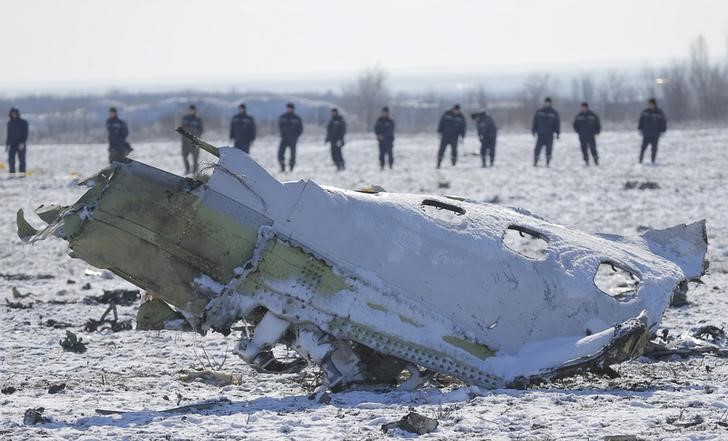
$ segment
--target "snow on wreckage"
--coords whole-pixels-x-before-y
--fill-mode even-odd
[[[208,183],[177,176],[131,160],[115,163],[84,183],[91,188],[72,207],[41,206],[36,212],[49,226],[36,231],[18,211],[18,230],[21,238],[32,243],[52,235],[68,240],[72,256],[121,276],[175,309],[200,333],[213,330],[227,334],[239,319],[255,327],[254,334],[244,332],[236,352],[247,362],[263,371],[280,372],[300,368],[304,361],[318,365],[326,375],[322,391],[358,383],[395,383],[405,369],[412,373],[405,385],[417,387],[433,371],[488,388],[523,386],[535,381],[603,368],[639,356],[674,295],[683,295],[688,282],[704,275],[707,244],[704,221],[648,232],[633,238],[610,235],[590,235],[548,222],[525,211],[449,197],[355,191],[320,186],[311,181],[280,183],[241,150],[215,147],[193,137],[193,142],[220,158]],[[276,361],[271,347],[284,342],[302,357],[298,362]],[[630,281],[615,286],[599,274],[605,266],[627,275]]]

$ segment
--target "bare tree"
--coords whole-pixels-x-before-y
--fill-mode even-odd
[[[690,95],[690,87],[688,79],[688,69],[685,63],[674,62],[666,71],[661,84],[662,94],[664,101],[664,107],[670,120],[683,121],[688,119],[690,115],[691,104]]]
[[[572,80],[572,97],[574,102],[578,102],[585,101],[589,102],[593,101],[596,96],[596,85],[592,75],[588,73],[584,73]]]
[[[465,98],[465,103],[467,106],[482,110],[487,108],[490,99],[486,87],[482,84],[478,84],[468,90],[467,96]]]
[[[712,99],[711,94],[713,87],[708,45],[705,37],[701,35],[691,44],[689,52],[691,83],[696,95],[699,113],[702,118],[708,117],[711,111],[711,103]]]
[[[657,81],[658,75],[655,70],[648,66],[644,66],[641,72],[640,94],[640,98],[644,101],[650,98],[658,98],[658,87]]]
[[[387,74],[378,64],[361,71],[355,80],[351,83],[344,86],[341,99],[346,109],[353,113],[356,118],[353,122],[355,127],[361,128],[368,127],[373,124],[378,112],[381,107],[388,104],[389,96],[389,91],[386,84]]]
[[[514,118],[520,122],[530,128],[530,123],[534,110],[540,106],[546,96],[553,95],[558,85],[558,81],[553,79],[550,74],[531,74],[526,79],[519,94],[518,100],[521,106],[513,111]]]
[[[604,80],[599,88],[599,95],[602,107],[604,120],[619,121],[624,121],[626,116],[625,112],[629,110],[629,102],[633,92],[629,86],[625,75],[615,70],[609,70]]]
[[[546,96],[553,93],[559,83],[548,74],[531,74],[526,80],[523,85],[522,94],[522,102],[525,108],[531,108],[537,107]]]
[[[580,101],[588,101],[605,123],[634,125],[647,97],[656,95],[671,121],[703,121],[707,125],[728,125],[728,38],[725,56],[711,58],[706,38],[698,37],[692,41],[686,57],[668,64],[644,68],[641,72],[618,70],[578,73],[570,82],[571,94],[559,96],[557,76],[539,73],[528,76],[518,91],[506,91],[476,83],[459,91],[402,92],[390,95],[387,85],[387,73],[378,65],[363,70],[337,94],[331,91],[306,93],[296,96],[309,102],[298,107],[308,126],[321,130],[328,120],[330,103],[335,102],[342,107],[352,131],[371,130],[380,107],[387,104],[391,107],[400,133],[432,132],[443,110],[459,100],[465,109],[488,108],[503,127],[529,127],[534,110],[549,95],[555,98],[558,110],[575,109]],[[132,142],[168,138],[179,120],[184,103],[174,107],[180,96],[197,103],[207,129],[207,137],[225,139],[231,111],[240,102],[247,101],[256,117],[260,135],[277,133],[277,119],[282,103],[292,98],[262,91],[241,92],[234,89],[223,92],[200,93],[191,90],[153,93],[134,93],[116,89],[103,96],[71,96],[33,95],[13,97],[0,97],[0,108],[19,106],[31,123],[31,142],[102,142],[105,138],[104,122],[109,104],[119,107],[132,128]],[[133,107],[146,110],[131,111]]]
[[[725,64],[713,63],[710,59],[708,45],[705,37],[701,35],[690,45],[690,82],[696,96],[698,112],[701,118],[705,120],[713,120],[725,117],[725,110],[728,105],[728,68]]]

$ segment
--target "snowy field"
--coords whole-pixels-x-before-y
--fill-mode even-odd
[[[101,295],[104,289],[131,288],[124,280],[83,274],[89,266],[66,255],[66,243],[56,238],[27,247],[15,236],[15,209],[24,208],[34,224],[33,208],[44,202],[73,203],[84,190],[74,186],[77,177],[93,174],[107,163],[105,145],[30,145],[28,178],[8,179],[0,169],[0,199],[3,209],[0,233],[0,386],[18,389],[12,394],[0,394],[0,439],[190,439],[338,439],[361,440],[413,436],[399,431],[383,434],[380,425],[402,418],[411,409],[440,421],[439,429],[421,439],[602,439],[614,435],[632,435],[640,439],[728,439],[728,366],[725,359],[708,356],[655,362],[646,358],[616,366],[620,378],[580,377],[542,388],[489,391],[457,384],[414,391],[356,391],[333,394],[326,405],[312,401],[296,375],[257,374],[230,353],[237,338],[168,331],[84,332],[86,320],[100,317],[107,305],[84,303],[84,297]],[[429,135],[402,137],[395,142],[395,170],[380,171],[373,139],[353,136],[344,147],[348,170],[337,173],[322,139],[305,139],[299,146],[298,167],[294,173],[280,174],[275,157],[276,139],[262,139],[253,146],[252,155],[282,180],[314,178],[317,182],[351,189],[377,183],[389,191],[443,193],[527,208],[549,220],[588,231],[635,235],[640,226],[662,228],[707,218],[710,268],[703,285],[691,287],[688,306],[669,309],[663,324],[673,336],[704,323],[726,328],[728,315],[728,130],[670,131],[661,143],[657,166],[637,165],[639,139],[636,132],[606,132],[598,139],[602,166],[585,168],[575,134],[566,134],[556,143],[552,168],[532,168],[532,137],[506,133],[499,138],[495,168],[481,169],[474,136],[466,140],[458,166],[434,170],[437,139]],[[133,158],[179,174],[183,169],[176,142],[134,144]],[[241,375],[243,384],[218,386],[202,382],[183,383],[178,372],[223,363],[222,370]],[[89,345],[84,354],[64,352],[59,344],[66,330],[46,325],[49,319],[65,323]],[[42,406],[51,422],[30,426],[22,425],[25,410]],[[205,410],[164,412],[168,409],[223,398],[229,401]],[[660,189],[623,189],[627,181],[655,181]],[[119,307],[120,319],[134,319],[138,303]],[[33,305],[30,309],[9,308],[5,301]],[[48,394],[49,385],[66,384],[61,393]],[[99,414],[97,409],[119,410],[125,413]],[[450,181],[450,189],[438,189],[439,181]],[[14,298],[12,287],[29,297]]]

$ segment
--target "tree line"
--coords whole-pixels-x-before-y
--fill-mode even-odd
[[[585,72],[565,80],[549,72],[535,72],[527,77],[519,90],[499,92],[495,85],[475,84],[454,93],[430,92],[406,93],[390,89],[387,71],[377,65],[364,69],[338,92],[279,94],[256,91],[245,93],[188,91],[157,93],[131,93],[118,90],[102,95],[57,96],[37,95],[0,99],[0,108],[18,107],[31,124],[31,142],[101,142],[105,140],[104,120],[108,106],[115,106],[129,123],[132,142],[169,139],[180,121],[187,105],[194,103],[205,122],[209,139],[226,139],[230,120],[240,102],[245,102],[258,123],[261,136],[277,133],[277,119],[287,101],[295,102],[305,124],[307,135],[323,133],[331,107],[338,107],[346,119],[351,131],[370,132],[381,107],[387,104],[396,120],[398,133],[434,132],[440,114],[458,102],[466,113],[487,109],[502,130],[528,130],[534,111],[546,96],[552,96],[555,107],[567,121],[577,110],[580,102],[587,101],[600,116],[606,127],[634,128],[640,111],[649,97],[656,97],[672,125],[724,125],[728,119],[728,54],[722,59],[712,58],[705,38],[700,36],[691,43],[686,57],[658,67],[645,66],[637,76],[625,70],[611,69],[601,72]]]
[[[608,126],[623,128],[634,128],[639,114],[649,98],[656,98],[672,124],[716,126],[728,123],[728,52],[723,60],[711,58],[706,39],[701,35],[691,43],[687,57],[659,67],[644,66],[638,76],[615,68],[600,72],[581,73],[572,78],[569,84],[562,84],[561,79],[547,72],[530,74],[524,81],[519,91],[506,93],[491,92],[486,84],[477,84],[467,88],[460,95],[426,94],[392,94],[386,86],[386,72],[377,66],[361,72],[356,80],[344,88],[340,102],[355,115],[355,123],[364,128],[363,121],[370,121],[376,109],[376,103],[390,101],[395,117],[399,115],[398,126],[408,131],[432,130],[439,114],[457,101],[466,111],[489,110],[501,128],[525,129],[530,126],[532,115],[547,95],[553,98],[555,108],[562,112],[565,120],[577,112],[580,103],[586,101]]]

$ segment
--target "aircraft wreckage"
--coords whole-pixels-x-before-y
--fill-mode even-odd
[[[704,222],[647,232],[637,237],[588,234],[546,221],[523,210],[449,197],[389,193],[373,187],[366,191],[351,191],[319,185],[311,181],[279,182],[244,152],[233,148],[216,148],[194,137],[196,144],[219,157],[208,182],[183,178],[132,160],[116,163],[82,183],[91,188],[72,207],[41,206],[36,212],[49,226],[37,231],[18,213],[19,236],[30,243],[53,235],[69,241],[71,256],[109,270],[172,306],[200,334],[210,330],[229,334],[234,323],[244,320],[254,332],[244,332],[236,352],[248,363],[263,371],[289,371],[296,363],[277,360],[271,348],[282,342],[298,352],[300,360],[320,366],[325,375],[326,389],[361,383],[392,383],[411,374],[407,383],[414,387],[433,371],[487,388],[524,386],[539,380],[604,368],[640,355],[673,297],[686,294],[687,282],[704,275],[707,242]],[[614,290],[601,288],[594,282],[604,267],[630,276]],[[544,245],[539,253],[530,254],[508,243],[512,235]]]

